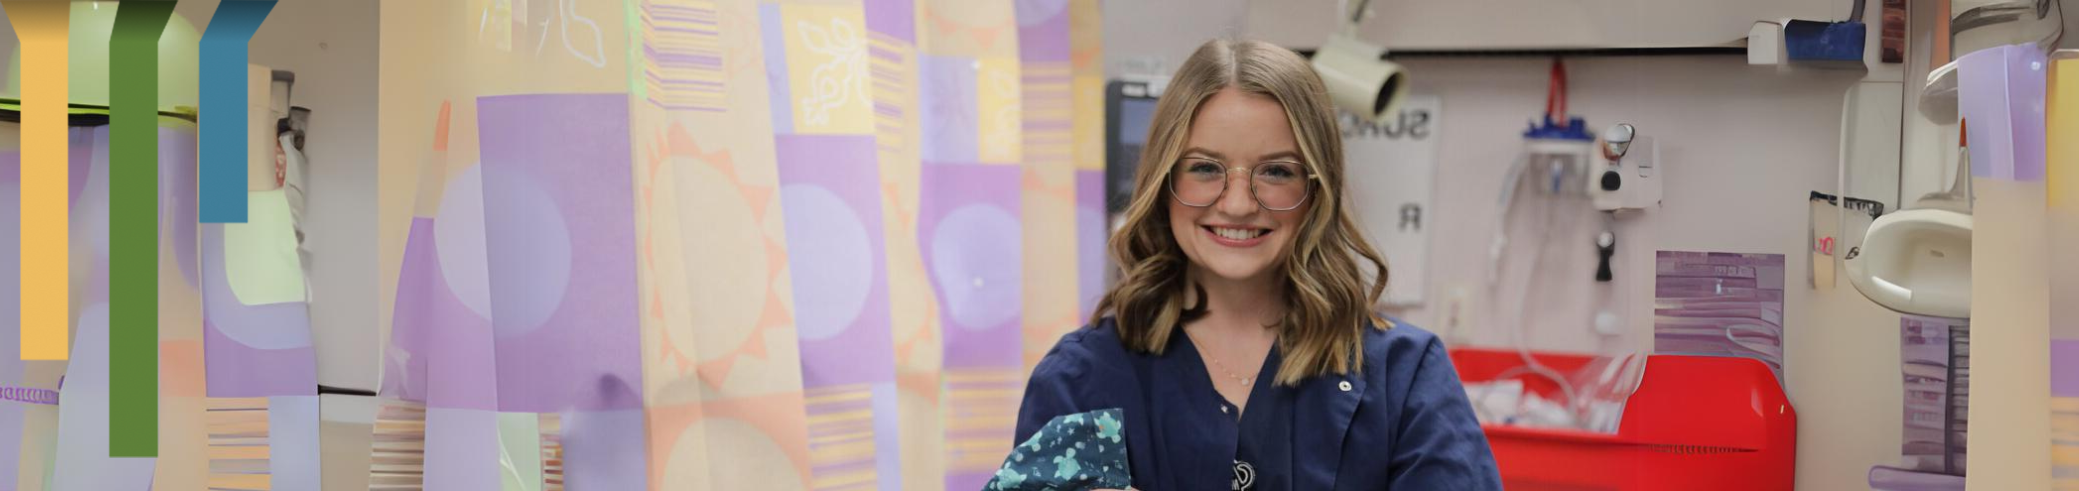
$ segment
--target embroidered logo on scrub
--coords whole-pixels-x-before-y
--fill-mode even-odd
[[[1123,437],[1123,410],[1116,408],[1058,416],[1014,449],[984,490],[989,491],[1018,490],[1058,490],[1125,489],[1130,486],[1131,479]]]
[[[1252,489],[1256,479],[1256,472],[1251,464],[1243,461],[1234,461],[1234,478],[1231,489],[1233,491],[1247,491]]]

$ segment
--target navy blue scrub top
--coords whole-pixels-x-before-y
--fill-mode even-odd
[[[1294,387],[1272,384],[1283,357],[1274,346],[1263,366],[1242,415],[1217,392],[1193,344],[1180,332],[1172,336],[1164,355],[1129,352],[1121,342],[1112,318],[1064,336],[1036,367],[1022,403],[1014,442],[1023,442],[1057,415],[1122,407],[1133,486],[1142,491],[1263,490],[1502,490],[1491,452],[1445,350],[1435,335],[1403,323],[1384,331],[1366,327],[1363,369],[1353,374],[1316,376]]]

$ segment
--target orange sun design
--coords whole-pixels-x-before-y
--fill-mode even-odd
[[[683,125],[674,122],[646,148],[648,155],[644,171],[647,176],[639,191],[641,214],[648,224],[641,242],[642,257],[650,293],[648,314],[661,323],[664,319],[662,287],[658,278],[661,269],[655,258],[655,231],[664,224],[655,202],[655,189],[673,158],[685,158],[710,166],[724,177],[745,196],[755,220],[762,223],[770,210],[770,199],[775,190],[772,186],[745,184],[736,170],[731,154],[726,150],[707,151],[701,148]],[[663,356],[671,361],[681,376],[694,373],[710,386],[719,388],[742,356],[765,359],[768,352],[765,340],[766,331],[788,325],[794,321],[777,294],[768,287],[762,312],[756,326],[740,344],[718,358],[703,362],[690,355],[692,339],[675,339],[675,330],[667,326],[663,331],[666,342],[658,348]],[[763,237],[768,253],[767,276],[774,278],[781,274],[786,264],[785,247],[768,235]],[[768,285],[781,283],[771,280]]]

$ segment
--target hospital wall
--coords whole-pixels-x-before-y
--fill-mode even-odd
[[[252,63],[296,73],[291,104],[312,109],[305,150],[310,167],[306,242],[311,250],[311,313],[321,384],[342,387],[375,387],[376,375],[375,300],[377,296],[376,245],[376,160],[377,2],[370,0],[281,0],[254,35],[249,56]],[[181,0],[175,11],[199,27],[206,26],[221,0]]]
[[[374,389],[378,379],[378,282],[376,218],[380,204],[377,183],[377,80],[378,2],[371,0],[281,0],[250,41],[250,62],[296,74],[289,104],[312,110],[304,151],[308,161],[306,239],[310,253],[310,312],[319,383],[330,387]],[[328,421],[321,424],[322,475],[328,490],[366,488],[367,451],[341,451],[366,447],[367,429]],[[175,11],[200,28],[207,25],[222,0],[182,0]],[[321,413],[341,411],[338,396],[323,396]]]
[[[314,225],[305,242],[312,244],[314,345],[327,347],[318,351],[320,383],[350,387],[373,387],[376,339],[374,334],[377,272],[375,266],[376,193],[365,192],[376,186],[376,99],[377,1],[282,0],[276,12],[255,34],[251,56],[256,63],[297,72],[293,104],[313,109],[307,155],[311,164],[310,222]],[[215,3],[207,0],[182,0],[180,9]]]
[[[1807,193],[1834,190],[1841,93],[1855,80],[1832,73],[1776,73],[1773,68],[1746,67],[1737,57],[1698,58],[1589,58],[1569,61],[1570,109],[1599,127],[1626,121],[1661,140],[1666,180],[1663,207],[1621,222],[1618,276],[1636,286],[1629,291],[1629,336],[1641,350],[1652,348],[1653,251],[1662,250],[1783,254],[1785,260],[1785,371],[1787,391],[1799,414],[1798,483],[1799,489],[1864,489],[1868,468],[1898,461],[1901,435],[1898,316],[1861,297],[1845,280],[1829,289],[1815,289],[1806,284]],[[1453,289],[1478,290],[1489,262],[1484,247],[1453,247],[1448,244],[1485,244],[1499,212],[1493,195],[1516,151],[1513,144],[1527,115],[1541,105],[1546,60],[1425,60],[1410,62],[1418,92],[1436,93],[1445,99],[1437,189],[1469,192],[1438,192],[1429,269],[1434,299],[1460,298]],[[1463,343],[1506,347],[1508,333],[1483,326],[1482,318],[1513,305],[1464,305],[1458,326],[1447,323],[1438,303],[1411,310],[1406,315]],[[1592,350],[1597,336],[1580,322],[1531,327],[1528,344],[1540,349]],[[1557,245],[1578,248],[1577,275],[1533,288],[1582,288],[1590,285],[1594,255],[1587,243]],[[1586,320],[1588,304],[1572,309],[1531,313],[1525,316]]]

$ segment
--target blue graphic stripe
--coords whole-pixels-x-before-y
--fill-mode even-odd
[[[199,221],[203,223],[243,223],[247,221],[247,198],[248,132],[246,108],[247,101],[248,43],[277,2],[273,0],[224,0],[219,6],[199,44],[200,148]]]

